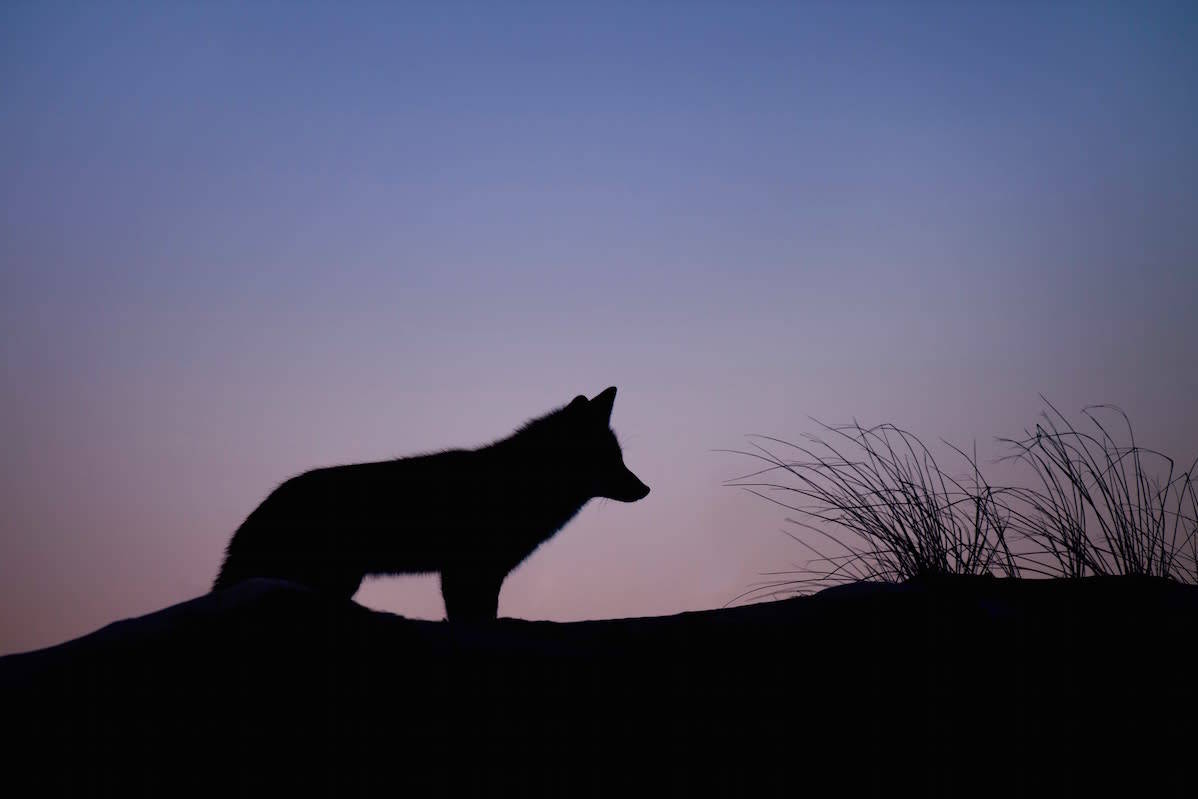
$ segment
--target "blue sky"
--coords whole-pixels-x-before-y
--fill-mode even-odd
[[[0,465],[0,652],[45,644],[206,591],[230,532],[277,482],[308,467],[485,443],[578,394],[620,386],[613,419],[631,465],[655,490],[642,504],[592,506],[508,580],[500,604],[505,615],[567,619],[671,612],[723,604],[761,573],[801,559],[776,509],[721,485],[744,465],[711,449],[739,446],[748,431],[795,438],[813,428],[809,418],[898,422],[927,437],[990,444],[1035,422],[1043,392],[1065,410],[1108,401],[1127,408],[1142,439],[1186,461],[1198,454],[1193,299],[1198,293],[1198,51],[1198,17],[1189,4],[894,3],[196,4],[11,4],[0,10],[0,314],[4,340]],[[435,618],[442,614],[434,578],[374,581],[358,597],[371,606]]]

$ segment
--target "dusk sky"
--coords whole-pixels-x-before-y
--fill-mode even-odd
[[[1198,16],[1192,3],[427,3],[7,3],[0,11],[0,654],[47,645],[205,593],[235,527],[283,479],[313,467],[485,444],[575,396],[618,385],[613,421],[629,465],[654,491],[639,504],[593,503],[506,580],[500,615],[564,620],[672,613],[722,606],[764,573],[804,560],[777,508],[724,483],[753,465],[714,449],[743,447],[748,432],[795,439],[821,421],[897,422],[928,439],[977,444],[982,459],[1002,454],[993,440],[1035,424],[1043,393],[1070,415],[1089,403],[1117,403],[1131,415],[1139,439],[1188,463],[1198,452],[1198,325]],[[369,580],[356,598],[367,606],[434,620],[444,614],[435,576]]]

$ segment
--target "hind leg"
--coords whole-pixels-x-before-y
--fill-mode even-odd
[[[497,608],[499,592],[505,575],[478,569],[457,567],[444,570],[441,574],[441,589],[446,609],[447,618],[453,622],[478,622],[494,620],[497,616]]]
[[[358,590],[365,576],[363,572],[319,562],[304,562],[297,565],[293,572],[284,578],[309,586],[323,595],[351,600]]]
[[[364,578],[364,574],[349,571],[328,575],[324,589],[330,594],[352,600],[359,589]]]

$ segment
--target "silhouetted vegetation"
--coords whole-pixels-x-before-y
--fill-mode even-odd
[[[1017,514],[1017,528],[1038,548],[1024,554],[1025,568],[1061,576],[1110,575],[1137,575],[1163,577],[1191,583],[1197,582],[1198,504],[1193,479],[1197,460],[1179,475],[1172,457],[1137,444],[1130,421],[1123,411],[1112,406],[1093,406],[1082,410],[1094,432],[1079,431],[1048,401],[1042,422],[1020,440],[1005,439],[1016,451],[1011,457],[1028,465],[1040,484],[1017,491],[1023,506]],[[1097,411],[1118,415],[1126,429],[1128,445],[1121,445]]]
[[[927,447],[914,434],[890,424],[867,427],[856,424],[824,427],[827,437],[807,435],[808,444],[798,444],[763,436],[752,436],[753,451],[734,451],[766,462],[765,468],[730,482],[800,515],[786,520],[817,535],[836,548],[832,552],[792,534],[793,538],[815,556],[804,569],[772,574],[777,579],[755,587],[745,596],[789,589],[811,590],[853,580],[899,581],[907,578],[943,574],[1017,574],[1017,565],[1006,539],[1010,515],[1000,498],[1002,491],[987,484],[973,457],[957,451],[970,465],[971,479],[965,483],[947,474]],[[829,531],[824,524],[839,528],[840,534]]]
[[[1020,439],[1000,439],[1014,450],[1006,459],[1029,466],[1032,486],[994,486],[983,475],[975,454],[945,443],[967,466],[963,479],[942,468],[930,449],[915,435],[893,424],[824,426],[822,435],[806,434],[803,445],[768,436],[750,436],[751,450],[730,450],[765,463],[763,468],[728,482],[798,514],[786,519],[817,539],[787,533],[812,556],[804,567],[772,573],[737,599],[816,590],[831,585],[861,580],[899,581],[929,576],[986,574],[1009,577],[1151,576],[1198,584],[1198,494],[1193,483],[1198,460],[1178,475],[1172,458],[1137,444],[1128,415],[1113,406],[1091,406],[1082,412],[1095,432],[1078,431],[1049,401],[1042,422]],[[1120,443],[1098,411],[1117,413],[1126,429],[1127,443]]]

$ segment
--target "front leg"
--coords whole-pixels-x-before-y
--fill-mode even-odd
[[[445,605],[447,617],[451,622],[482,622],[494,620],[497,616],[498,597],[505,574],[497,574],[493,571],[469,567],[450,567],[441,572],[441,590]]]

